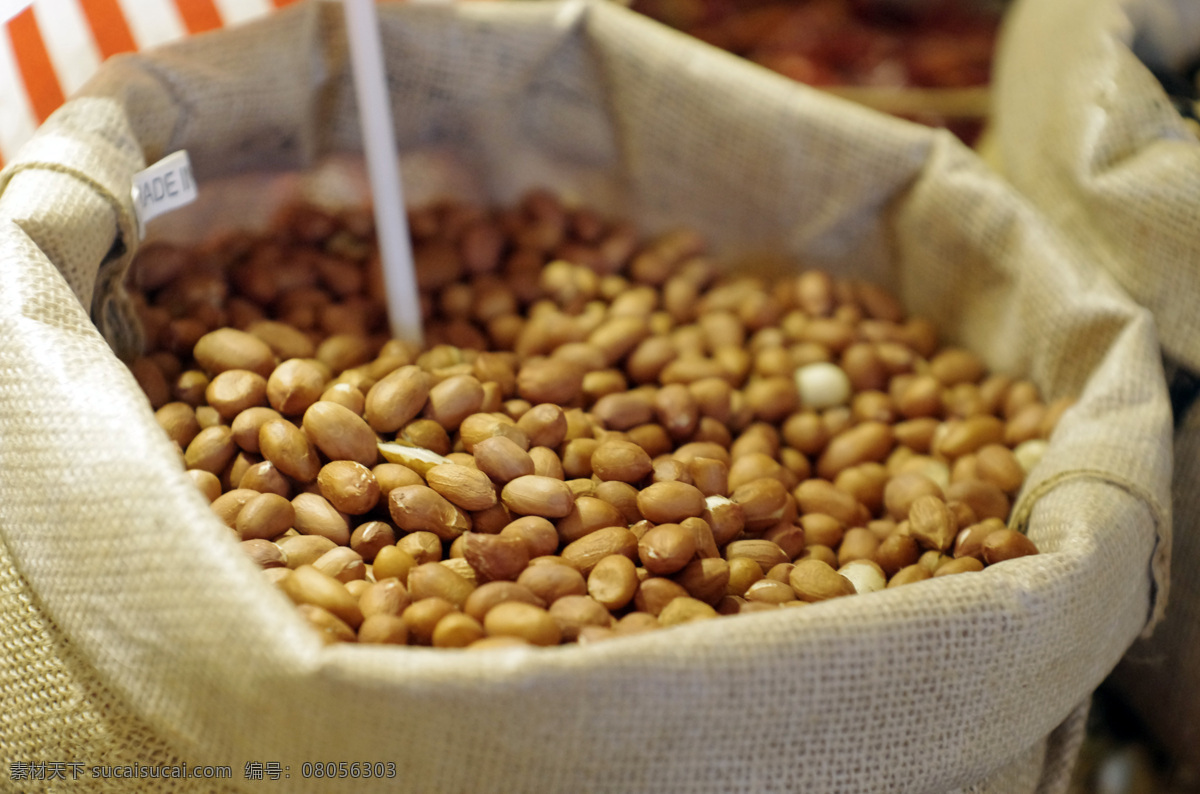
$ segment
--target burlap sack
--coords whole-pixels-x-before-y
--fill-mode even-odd
[[[355,149],[357,132],[338,6],[306,4],[261,23],[110,63],[0,176],[0,644],[0,753],[11,790],[139,789],[123,780],[91,780],[94,765],[229,765],[230,780],[156,781],[142,790],[216,790],[563,791],[1064,792],[1092,692],[1163,604],[1169,535],[1170,417],[1152,319],[1074,256],[1035,214],[955,139],[823,96],[667,31],[610,4],[481,4],[381,7],[398,137],[406,162],[442,161],[468,177],[476,198],[502,203],[541,183],[654,229],[685,222],[702,228],[725,254],[770,250],[888,285],[953,340],[979,351],[993,368],[1031,376],[1050,397],[1079,394],[1017,504],[1015,518],[1045,553],[964,575],[808,607],[696,624],[598,645],[464,654],[413,648],[324,647],[248,561],[193,488],[130,374],[92,323],[87,307],[118,349],[133,342],[112,288],[134,247],[128,190],[133,171],[178,147],[189,150],[203,192],[224,176],[252,170],[306,171],[325,153]],[[395,762],[393,780],[306,780],[304,763]],[[14,781],[38,762],[83,762],[81,783]],[[251,764],[279,764],[287,782],[253,784]]]
[[[998,54],[993,92],[996,100],[989,154],[1004,175],[1135,299],[1153,311],[1163,349],[1169,357],[1176,401],[1182,410],[1195,393],[1200,364],[1200,152],[1200,141],[1175,109],[1152,70],[1177,73],[1200,57],[1200,6],[1188,0],[1060,0],[1056,2],[1018,2],[1012,7]],[[1190,761],[1200,743],[1200,600],[1193,574],[1200,564],[1200,513],[1195,502],[1198,454],[1194,420],[1180,418],[1176,439],[1175,514],[1177,543],[1172,565],[1176,585],[1166,618],[1151,640],[1135,645],[1113,681],[1153,730],[1181,760]]]

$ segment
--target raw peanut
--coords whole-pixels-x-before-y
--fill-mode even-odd
[[[623,608],[633,599],[639,584],[635,566],[632,560],[620,554],[613,554],[600,559],[594,566],[587,578],[587,592],[598,602],[610,610],[618,610]]]
[[[318,631],[323,641],[327,644],[331,644],[339,642],[356,642],[356,635],[354,629],[345,621],[338,617],[328,610],[316,605],[304,603],[297,605],[297,611],[311,627]]]
[[[433,385],[429,390],[423,413],[425,417],[434,421],[447,430],[455,428],[468,416],[479,411],[484,398],[482,384],[472,375],[455,375]]]
[[[422,477],[434,466],[448,462],[444,455],[432,449],[407,441],[383,442],[377,444],[378,450],[388,462],[403,465]],[[445,452],[449,453],[447,442]]]
[[[649,474],[652,468],[651,458],[642,447],[629,441],[617,440],[611,440],[600,443],[591,454],[591,468],[595,476],[604,481],[617,481],[629,483],[637,483]]]
[[[590,478],[593,474],[591,461],[593,453],[600,443],[596,438],[577,438],[566,442],[560,451],[560,457],[564,472],[564,477],[568,479]]]
[[[984,563],[973,557],[965,556],[953,559],[948,559],[941,563],[933,573],[934,578],[962,573],[983,571],[984,567]]]
[[[466,599],[475,588],[472,583],[440,562],[430,562],[419,565],[408,573],[407,586],[410,596],[415,602],[427,598],[435,597],[443,599],[452,604],[456,608],[461,608]]]
[[[990,415],[976,415],[954,422],[944,423],[945,431],[940,437],[935,434],[934,443],[934,450],[940,455],[950,459],[954,459],[973,452],[987,445],[1003,443],[1005,432],[1005,423],[998,418]]]
[[[365,397],[363,393],[357,386],[346,383],[334,383],[324,390],[318,400],[334,402],[361,416],[365,409]]]
[[[894,533],[881,541],[874,554],[873,558],[889,578],[903,568],[915,564],[920,554],[917,542],[912,536]]]
[[[674,573],[682,569],[696,554],[696,540],[694,531],[678,524],[666,523],[654,527],[641,537],[638,544],[638,555],[644,567],[652,574],[663,575]]]
[[[375,433],[361,417],[339,404],[326,401],[314,402],[305,412],[302,421],[303,430],[321,452],[334,460],[353,460],[367,467],[375,465],[379,456],[378,444],[379,440]]]
[[[172,386],[172,395],[176,400],[195,407],[200,406],[203,402],[209,379],[206,374],[198,370],[188,370],[180,374],[175,380]]]
[[[549,477],[554,479],[563,480],[565,476],[561,461],[555,451],[546,447],[539,446],[530,448],[529,455],[534,464],[534,472],[535,476]]]
[[[731,578],[731,563],[719,558],[701,558],[690,561],[674,578],[692,597],[714,606],[726,594]]]
[[[887,586],[888,588],[900,586],[931,578],[932,575],[926,567],[919,563],[915,563],[901,569],[890,578]]]
[[[669,626],[719,617],[717,611],[709,604],[697,599],[686,596],[682,596],[674,599],[663,608],[658,616],[660,625]]]
[[[888,515],[898,520],[906,518],[913,503],[922,496],[943,497],[943,491],[933,480],[924,474],[916,472],[905,472],[892,477],[885,486],[883,498]]]
[[[156,410],[155,415],[156,420],[171,440],[176,442],[182,449],[186,449],[201,429],[193,408],[185,403],[181,402],[169,402],[164,404]]]
[[[408,625],[400,616],[388,614],[377,614],[364,619],[359,629],[357,637],[358,642],[369,644],[382,644],[403,645],[407,644],[409,635]]]
[[[503,484],[522,476],[535,474],[535,468],[533,459],[528,452],[510,438],[502,436],[495,436],[474,444],[474,455],[478,469],[494,482]]]
[[[876,562],[865,559],[858,559],[845,564],[838,569],[838,573],[850,581],[858,594],[873,592],[885,589],[887,584],[887,579],[884,571]]]
[[[710,525],[703,518],[688,518],[680,522],[681,526],[693,533],[696,541],[696,556],[703,558],[720,558],[720,551]]]
[[[852,496],[836,488],[831,482],[820,479],[813,479],[801,482],[793,492],[801,514],[818,513],[831,516],[846,526],[855,526],[863,524],[870,517],[865,508]]]
[[[700,417],[699,407],[690,390],[682,384],[671,384],[658,389],[654,399],[655,414],[659,423],[673,439],[680,440],[690,437],[697,427]]]
[[[328,551],[312,563],[313,567],[345,584],[353,580],[363,580],[366,575],[366,569],[361,556],[350,548],[343,546],[338,546]]]
[[[562,640],[562,631],[549,612],[533,605],[515,601],[509,601],[494,606],[487,614],[483,625],[490,636],[513,636],[539,646],[550,646],[559,644]]]
[[[520,397],[534,404],[547,403],[563,406],[572,405],[582,395],[583,369],[572,362],[550,358],[526,360],[521,366],[517,374],[517,392]]]
[[[801,560],[819,560],[830,567],[838,567],[838,554],[827,546],[821,546],[820,543],[809,543],[809,545],[804,547],[804,553],[799,555],[796,559],[797,563]]]
[[[882,464],[869,462],[842,471],[834,480],[835,487],[850,494],[873,515],[880,513],[884,506],[884,492],[890,477]]]
[[[266,539],[242,540],[241,546],[243,550],[252,561],[261,568],[286,568],[287,562],[287,556],[278,545]]]
[[[613,365],[633,351],[650,336],[651,330],[644,316],[614,314],[588,335],[588,342],[599,349],[609,365]]]
[[[236,514],[235,527],[243,541],[254,539],[269,539],[279,536],[293,526],[295,514],[293,507],[289,500],[276,494],[254,492],[258,494],[249,499]],[[235,490],[229,493],[239,493]]]
[[[800,518],[800,524],[804,531],[806,545],[823,545],[831,548],[836,547],[841,543],[845,530],[843,523],[832,517],[821,513],[807,513]]]
[[[618,620],[613,631],[620,636],[626,636],[655,630],[662,627],[657,617],[645,612],[635,611],[627,614]]]
[[[582,574],[572,566],[564,564],[540,564],[528,567],[519,574],[516,582],[527,588],[546,604],[552,604],[561,597],[569,595],[582,595],[588,592],[587,584]]]
[[[924,495],[912,502],[908,516],[909,532],[922,548],[942,552],[950,549],[958,532],[958,528],[955,517],[944,501],[933,495]]]
[[[496,437],[507,438],[523,450],[528,448],[529,442],[527,435],[516,424],[512,419],[503,414],[479,412],[466,417],[458,427],[459,439],[466,452],[474,454],[476,445],[485,440]]]
[[[790,559],[794,559],[803,552],[806,541],[804,528],[791,522],[785,522],[776,525],[762,534],[761,539],[774,543],[779,546]]]
[[[353,515],[362,515],[376,506],[380,497],[380,489],[372,470],[361,464],[350,460],[334,460],[322,467],[317,477],[317,484],[320,492],[338,511]]]
[[[376,432],[387,433],[395,432],[418,416],[426,404],[433,382],[428,373],[414,365],[406,365],[398,368],[379,380],[367,391],[363,417]]]
[[[609,627],[614,621],[607,609],[588,595],[567,595],[556,600],[550,605],[548,612],[560,629],[563,641],[569,642],[578,640],[581,631],[588,626]]]
[[[786,486],[786,482],[782,479],[783,467],[773,456],[762,452],[751,452],[737,457],[728,468],[727,487],[729,491],[734,491],[743,485],[761,478],[771,478],[778,479]]]
[[[306,435],[297,427],[289,421],[280,419],[267,422],[261,426],[259,433],[259,445],[262,456],[273,464],[279,471],[301,483],[307,483],[313,481],[320,471],[321,465],[316,449]]]
[[[985,372],[985,367],[979,357],[969,351],[959,348],[945,348],[930,359],[930,373],[946,386],[953,386],[960,383],[975,383],[981,380]]]
[[[517,538],[524,543],[531,559],[553,553],[557,549],[559,541],[558,533],[555,527],[548,519],[538,516],[523,516],[512,521],[499,532],[501,536]]]
[[[210,503],[216,500],[221,495],[222,489],[221,483],[215,474],[201,469],[190,469],[186,473],[191,481],[195,484],[197,488]]]
[[[824,561],[809,559],[798,562],[789,577],[790,584],[799,600],[811,602],[821,601],[855,593],[855,588],[851,581],[840,574]]]
[[[266,379],[256,373],[245,370],[235,369],[219,373],[210,382],[205,392],[205,398],[208,404],[217,410],[223,420],[229,421],[246,409],[257,406],[263,406],[266,401]]]
[[[796,504],[783,483],[775,478],[768,477],[753,480],[740,486],[730,494],[730,498],[742,508],[745,528],[748,532],[761,532],[783,521],[789,521],[795,517]]]
[[[284,361],[270,373],[267,379],[266,396],[272,408],[281,414],[289,416],[300,416],[314,403],[319,400],[326,387],[328,379],[326,370],[313,360],[295,358]]]
[[[976,473],[979,478],[992,483],[1008,494],[1015,493],[1024,482],[1025,472],[1017,458],[1011,450],[1001,444],[989,444],[976,451]]]
[[[792,414],[785,422],[782,427],[783,437],[789,445],[806,455],[819,455],[823,450],[828,442],[828,434],[820,417],[815,411],[800,411]]]
[[[226,492],[212,502],[211,507],[213,512],[226,526],[236,529],[238,516],[248,503],[260,496],[258,492],[247,489],[236,489]]]
[[[687,463],[688,471],[693,483],[705,497],[727,494],[729,490],[729,466],[719,459],[698,456],[692,459]]]
[[[651,423],[655,419],[654,392],[650,389],[643,387],[638,390],[608,394],[599,398],[590,411],[607,429],[624,431],[640,425]]]
[[[231,328],[221,328],[205,334],[198,339],[192,352],[195,359],[205,371],[211,375],[234,369],[248,370],[266,378],[270,375],[275,366],[275,354],[267,344],[253,335]]]
[[[399,487],[391,491],[388,498],[389,513],[397,526],[409,532],[420,531],[430,532],[443,540],[452,540],[471,528],[469,517],[460,509],[428,486],[414,485]]]
[[[799,406],[804,409],[817,410],[844,405],[849,401],[852,391],[852,386],[845,372],[835,364],[824,362],[818,362],[799,367],[794,374]]]
[[[245,331],[265,342],[278,359],[285,360],[296,358],[310,358],[315,353],[315,348],[308,336],[298,329],[285,323],[267,320],[259,320],[246,327]]]
[[[1036,546],[1027,536],[1015,530],[1004,528],[990,533],[984,538],[982,546],[983,561],[990,565],[1024,556],[1033,555],[1038,553]]]
[[[395,578],[403,583],[407,581],[408,573],[419,564],[431,560],[425,559],[418,560],[408,549],[402,548],[398,546],[386,546],[377,552],[373,561],[372,570],[377,581],[382,581],[389,578]]]
[[[430,468],[426,474],[426,481],[431,488],[452,503],[465,510],[483,510],[498,504],[494,485],[485,473],[477,469],[452,463],[445,463]]]
[[[975,523],[961,530],[956,538],[953,557],[971,556],[983,560],[982,547],[983,541],[990,533],[1000,529],[1005,529],[1006,525],[1001,519],[993,518],[981,522]]]
[[[463,547],[463,557],[476,573],[478,580],[482,583],[498,580],[515,580],[528,564],[529,552],[523,541],[517,538],[468,532],[461,536]]]
[[[649,613],[657,617],[672,600],[682,597],[689,597],[687,591],[681,585],[670,579],[662,577],[651,576],[639,584],[634,596],[634,602],[638,610]]]
[[[790,562],[791,558],[776,544],[768,540],[754,539],[734,540],[726,545],[724,551],[725,559],[729,561],[739,557],[750,558],[759,564],[764,575],[774,566],[780,563]]]
[[[688,517],[700,517],[706,510],[706,501],[704,495],[695,486],[673,480],[672,482],[657,482],[640,491],[637,498],[638,509],[642,516],[655,523],[676,523]]]
[[[729,579],[726,589],[726,595],[743,596],[750,586],[765,576],[763,569],[758,561],[749,557],[733,557],[728,559],[729,573]]]
[[[453,612],[446,615],[437,622],[431,635],[431,643],[433,647],[444,648],[465,648],[482,639],[486,636],[486,632],[482,624],[475,618],[459,612]]]
[[[940,423],[936,418],[928,417],[899,422],[893,426],[893,435],[896,443],[922,454],[926,454],[931,450],[933,438]]]
[[[508,482],[501,491],[501,501],[513,512],[522,515],[534,515],[549,518],[561,518],[569,514],[574,504],[574,497],[569,487],[561,480],[539,475],[524,475]]]
[[[277,545],[284,551],[289,568],[296,568],[302,565],[310,565],[331,549],[335,548],[337,544],[325,537],[318,535],[299,535],[279,540]]]
[[[525,432],[529,440],[529,447],[541,447],[556,448],[564,441],[567,430],[567,422],[564,412],[558,405],[544,403],[533,406],[521,415],[517,422],[518,428]]]
[[[713,533],[715,543],[719,546],[723,546],[741,534],[745,525],[745,516],[742,507],[728,498],[721,496],[711,496],[705,499],[705,509],[700,517],[708,523]]]
[[[846,468],[866,462],[877,462],[883,460],[892,448],[893,440],[891,426],[882,422],[866,421],[833,437],[818,460],[817,472],[820,477],[831,480]]]
[[[218,475],[229,465],[238,451],[230,427],[223,425],[217,425],[200,429],[186,449],[184,458],[187,468],[204,470]]]
[[[377,465],[371,470],[380,488],[380,495],[385,498],[394,488],[409,485],[423,484],[424,480],[417,472],[402,464],[389,462]]]
[[[502,504],[498,502],[491,507],[478,511],[470,511],[469,516],[474,531],[489,534],[499,534],[502,529],[517,517]]]
[[[561,553],[562,558],[575,567],[585,576],[589,575],[596,564],[602,559],[612,554],[621,554],[633,560],[637,552],[638,540],[634,533],[624,527],[608,527],[588,534],[564,547]]]
[[[363,622],[363,616],[357,602],[345,587],[343,583],[308,564],[304,564],[296,567],[290,576],[283,580],[281,586],[284,592],[296,604],[310,604],[326,610],[353,628],[357,628]]]
[[[630,484],[617,481],[605,481],[597,483],[593,497],[606,502],[618,510],[622,517],[622,523],[631,524],[643,519],[637,505],[637,489]]]
[[[432,635],[439,621],[446,616],[455,612],[457,608],[454,604],[442,597],[433,596],[413,601],[404,611],[401,616],[408,629],[410,639],[421,645],[430,645],[432,641]]]
[[[841,544],[838,549],[837,556],[839,566],[843,566],[852,561],[862,559],[872,559],[880,544],[879,540],[871,530],[865,528],[857,527],[846,530]]]
[[[1010,505],[1008,497],[993,483],[975,479],[967,479],[951,484],[945,491],[947,501],[960,501],[966,503],[980,521],[990,518],[1006,519],[1009,513]]]
[[[779,605],[796,599],[796,593],[790,584],[769,578],[764,578],[752,584],[745,592],[743,597],[746,601]]]
[[[399,617],[411,602],[408,592],[401,580],[393,577],[388,577],[369,584],[367,588],[359,598],[359,606],[365,619],[377,614],[386,614]]]
[[[623,526],[628,523],[619,510],[608,503],[593,496],[581,496],[576,498],[570,512],[556,523],[558,535],[563,543],[570,543],[595,530],[611,526]]]
[[[293,526],[299,533],[307,535],[319,535],[327,538],[338,545],[348,545],[350,538],[350,529],[347,515],[335,508],[328,500],[316,493],[300,493],[291,500],[294,513]]]
[[[469,595],[463,605],[463,612],[479,621],[483,621],[487,613],[498,604],[510,601],[519,601],[544,608],[547,602],[541,597],[519,582],[501,581],[492,581],[479,586]]]
[[[282,415],[276,410],[262,406],[255,406],[242,411],[234,418],[230,425],[235,442],[244,452],[259,453],[259,432],[263,424],[270,421],[283,419]]]

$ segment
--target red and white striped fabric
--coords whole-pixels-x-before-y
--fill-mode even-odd
[[[47,116],[88,79],[104,59],[116,54],[148,48],[194,34],[225,27],[259,17],[297,0],[37,0],[30,2],[0,3],[0,18],[5,20],[0,38],[0,165],[9,160]]]

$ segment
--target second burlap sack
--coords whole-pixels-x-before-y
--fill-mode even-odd
[[[1036,204],[1093,263],[1116,279],[1133,298],[1153,311],[1170,370],[1177,409],[1175,500],[1176,551],[1172,564],[1174,588],[1165,619],[1153,637],[1134,646],[1114,677],[1113,683],[1179,762],[1193,764],[1200,737],[1200,593],[1194,574],[1200,566],[1200,509],[1196,502],[1200,449],[1196,437],[1195,408],[1188,412],[1200,373],[1200,140],[1176,108],[1156,74],[1178,78],[1200,59],[1200,5],[1187,0],[1059,0],[1055,2],[1018,2],[1011,10],[996,64],[994,119],[989,155],[1014,186]]]
[[[128,194],[131,174],[169,151],[188,149],[203,193],[241,171],[307,172],[328,154],[356,150],[358,133],[338,5],[309,3],[268,21],[111,62],[0,175],[0,607],[0,754],[9,775],[40,761],[125,764],[229,765],[230,779],[156,781],[155,790],[258,790],[264,762],[288,771],[287,790],[654,792],[1065,792],[1091,694],[1136,637],[1154,623],[1164,603],[1169,542],[1170,412],[1151,317],[1082,263],[1024,202],[951,137],[847,105],[686,39],[612,5],[539,3],[380,7],[398,137],[406,163],[443,165],[409,172],[413,195],[455,191],[460,197],[503,204],[538,184],[636,222],[649,233],[681,222],[703,229],[721,255],[771,251],[804,264],[882,282],[953,341],[979,351],[991,368],[1034,379],[1048,398],[1078,394],[1016,504],[1014,518],[1044,552],[986,570],[818,605],[695,624],[591,646],[461,653],[416,648],[324,647],[281,594],[265,582],[193,487],[134,380],[113,351],[137,344],[116,287],[136,245]],[[394,779],[308,779],[304,763],[394,762]],[[62,790],[72,785],[29,780],[20,790]],[[88,778],[73,785],[92,792],[107,782]]]

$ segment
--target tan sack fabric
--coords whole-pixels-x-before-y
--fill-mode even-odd
[[[1012,7],[998,47],[993,86],[994,109],[989,148],[1003,174],[1140,303],[1153,310],[1166,354],[1195,371],[1200,371],[1200,193],[1200,141],[1177,111],[1147,64],[1165,71],[1179,70],[1200,56],[1200,6],[1190,0],[1023,0]]]
[[[381,7],[399,142],[406,162],[441,161],[469,178],[474,198],[501,204],[540,184],[657,230],[683,222],[700,228],[729,256],[767,250],[888,285],[953,341],[978,350],[992,368],[1032,377],[1049,398],[1078,393],[1017,506],[1017,521],[1045,552],[987,570],[807,607],[695,624],[590,646],[460,653],[414,648],[323,646],[282,595],[264,581],[190,483],[133,379],[89,318],[89,306],[118,349],[134,344],[113,287],[133,248],[128,177],[145,162],[186,147],[203,191],[240,171],[307,172],[327,153],[355,150],[357,129],[338,5],[301,4],[264,22],[111,62],[0,175],[0,733],[0,777],[38,762],[105,764],[229,765],[230,780],[156,781],[153,791],[216,790],[503,792],[1065,792],[1091,694],[1164,603],[1169,535],[1170,416],[1152,318],[1068,249],[1038,216],[956,139],[831,98],[687,39],[609,3],[470,4]],[[304,779],[304,762],[395,762],[393,780]],[[15,790],[130,790],[125,782],[87,779],[86,786],[30,781]],[[274,785],[246,780],[247,763],[279,763],[291,777]],[[413,196],[431,189],[411,173]]]
[[[1151,69],[1177,73],[1200,58],[1200,4],[1187,0],[1033,0],[1013,5],[999,51],[994,86],[996,102],[991,149],[1003,174],[1139,302],[1153,310],[1163,348],[1180,370],[1175,381],[1182,399],[1195,392],[1195,377],[1200,367],[1200,141],[1177,112]],[[1134,647],[1114,679],[1157,736],[1181,759],[1191,763],[1200,741],[1200,599],[1194,576],[1200,564],[1200,514],[1195,500],[1200,450],[1193,415],[1176,432],[1175,514],[1177,525],[1172,581],[1176,585],[1165,619],[1153,638]]]

